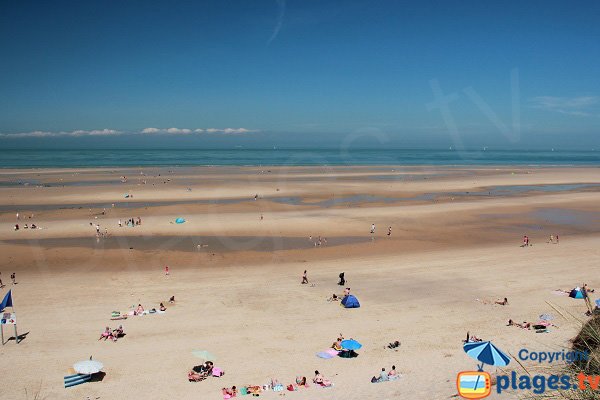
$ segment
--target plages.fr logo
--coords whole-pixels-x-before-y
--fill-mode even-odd
[[[467,342],[463,347],[467,354],[481,363],[476,371],[465,371],[458,373],[456,382],[459,396],[468,399],[481,399],[490,395],[492,390],[491,385],[491,375],[483,370],[483,364],[495,366],[507,366],[511,359],[490,342]],[[507,390],[519,390],[530,391],[535,394],[541,394],[549,390],[600,390],[600,376],[593,376],[580,373],[574,377],[566,374],[560,375],[520,375],[515,370],[507,374],[497,375],[496,392],[500,394]],[[588,360],[590,354],[586,351],[534,352],[522,348],[518,353],[518,357],[523,361],[533,361],[541,364],[562,361],[569,363]]]

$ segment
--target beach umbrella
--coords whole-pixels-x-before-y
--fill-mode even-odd
[[[353,339],[349,339],[347,340],[343,340],[341,343],[342,348],[349,350],[357,350],[361,348],[362,346],[363,345]]]
[[[193,350],[192,353],[194,356],[204,360],[205,361],[216,361],[216,356],[209,352],[205,350]]]
[[[183,218],[180,217],[178,218],[174,221],[178,224],[181,224],[187,221]]]
[[[545,321],[549,321],[554,319],[553,315],[549,314],[541,314],[539,317],[540,320]]]
[[[475,359],[484,364],[496,366],[507,366],[510,362],[510,357],[505,354],[488,340],[484,342],[468,342],[464,344],[463,349],[470,357]]]
[[[104,365],[100,361],[92,360],[90,357],[90,360],[80,361],[74,364],[73,368],[77,373],[82,374],[90,375],[101,371]]]

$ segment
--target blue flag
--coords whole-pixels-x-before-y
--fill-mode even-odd
[[[13,306],[12,299],[12,293],[11,295],[12,290],[9,290],[9,291],[5,296],[1,303],[0,304],[0,312],[4,310],[6,306],[7,307],[11,307]]]

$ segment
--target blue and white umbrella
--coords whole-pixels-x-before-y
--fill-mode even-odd
[[[469,342],[464,344],[463,349],[469,356],[484,364],[496,366],[505,366],[509,364],[511,359],[489,341],[484,342]]]
[[[353,339],[347,339],[349,340],[344,340],[341,342],[341,346],[343,349],[352,350],[357,350],[361,348],[362,346],[363,345]]]
[[[487,364],[495,366],[507,366],[510,362],[510,358],[506,355],[489,341],[484,342],[468,342],[464,344],[463,349],[469,356],[483,363],[479,366],[479,370],[482,370],[483,364]],[[474,386],[476,389],[480,376],[478,376]]]

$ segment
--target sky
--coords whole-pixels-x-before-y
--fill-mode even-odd
[[[600,148],[600,23],[600,2],[534,1],[494,2],[274,0],[236,1],[83,1],[5,1],[0,3],[0,148],[32,148],[273,147],[334,147],[343,144],[359,147],[480,147],[528,149],[565,148]]]

